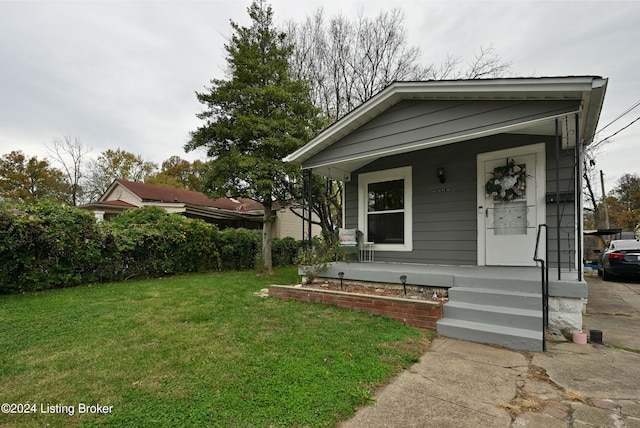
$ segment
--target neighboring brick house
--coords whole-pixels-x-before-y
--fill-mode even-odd
[[[241,227],[251,229],[261,229],[263,221],[263,205],[251,199],[225,197],[217,199],[211,199],[201,192],[125,180],[117,179],[110,186],[97,202],[84,205],[79,207],[92,211],[98,220],[109,220],[127,209],[148,205],[152,205],[164,208],[167,212],[180,214],[190,218],[198,218],[210,223],[215,224],[222,229],[229,227]],[[275,222],[273,229],[273,237],[280,238],[290,236],[296,239],[302,239],[302,222],[301,218],[292,213],[289,207],[275,204],[274,209]],[[313,234],[319,234],[319,227],[314,226]]]

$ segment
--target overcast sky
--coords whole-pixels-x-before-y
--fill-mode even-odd
[[[182,147],[201,122],[195,116],[202,108],[194,94],[203,91],[212,78],[225,78],[225,38],[231,34],[230,20],[248,26],[247,0],[169,1],[43,1],[0,1],[0,155],[20,148],[28,156],[45,157],[46,146],[68,134],[92,148],[91,158],[108,149],[121,148],[158,164],[175,154],[190,160],[204,157],[201,152],[186,154]],[[292,19],[299,22],[322,6],[327,17],[339,14],[354,18],[360,11],[371,16],[395,6],[403,10],[411,44],[421,47],[424,63],[439,63],[449,54],[467,61],[482,47],[492,46],[504,61],[512,61],[512,77],[594,75],[610,78],[600,122],[601,129],[640,100],[640,24],[640,2],[586,1],[416,1],[272,0],[276,24]],[[615,136],[600,152],[597,167],[604,170],[608,192],[623,173],[640,174],[640,121]],[[598,137],[607,137],[640,117],[640,106],[608,127]]]

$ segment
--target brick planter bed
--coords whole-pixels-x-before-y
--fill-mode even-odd
[[[273,285],[269,289],[269,294],[274,297],[285,299],[294,299],[299,301],[325,303],[352,310],[390,317],[411,326],[435,330],[437,321],[442,317],[442,302],[409,299],[370,295],[310,288]]]

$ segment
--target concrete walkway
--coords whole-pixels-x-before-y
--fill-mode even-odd
[[[639,350],[640,284],[624,284],[604,283],[598,278],[588,278],[590,296],[584,330],[595,329],[602,330],[604,345],[561,343],[549,344],[546,353],[528,353],[446,338],[437,338],[419,363],[404,371],[375,395],[376,403],[360,409],[353,418],[340,424],[341,428],[412,427],[640,427],[640,353],[609,347],[614,345]]]

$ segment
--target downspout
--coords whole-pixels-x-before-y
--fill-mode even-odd
[[[557,117],[555,120],[555,174],[556,196],[556,237],[557,259],[558,280],[561,280],[561,264],[560,231],[560,193],[559,170],[560,148],[559,121]]]
[[[576,234],[577,242],[577,261],[578,281],[582,281],[584,265],[583,260],[583,211],[582,207],[583,203],[582,192],[582,168],[579,128],[579,116],[577,112],[575,115],[575,135],[576,173],[575,196],[577,228]]]

